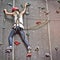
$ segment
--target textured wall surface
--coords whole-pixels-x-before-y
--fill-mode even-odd
[[[31,60],[60,60],[60,13],[56,13],[57,9],[58,11],[60,7],[60,4],[56,1],[58,0],[48,0],[48,7],[49,13],[47,16],[44,11],[46,11],[46,1],[44,0],[16,0],[15,5],[15,6],[19,7],[22,12],[23,8],[21,8],[21,3],[23,6],[25,2],[29,2],[31,4],[29,8],[29,15],[25,15],[24,18],[24,23],[25,29],[28,27],[29,27],[29,28],[34,26],[36,25],[36,21],[39,20],[42,22],[49,19],[50,21],[46,24],[41,27],[41,28],[34,30],[27,30],[29,31],[25,30],[25,34],[26,33],[29,32],[30,36],[29,34],[29,42],[32,48],[32,55]],[[7,19],[4,18],[3,9],[6,8],[10,13],[11,11],[12,6],[9,6],[8,3],[11,3],[11,5],[13,1],[11,0],[0,0],[0,40],[2,45],[0,47],[0,60],[12,60],[12,58],[11,54],[9,55],[8,56],[5,52],[5,50],[8,45],[8,37],[12,27],[13,23],[12,19],[13,20],[11,16],[6,16],[9,18]],[[14,40],[16,40],[20,42],[21,42],[21,44],[17,46],[15,44],[15,52],[14,54],[15,60],[26,60],[26,49],[23,43],[17,34],[15,37],[14,35]],[[50,57],[46,57],[45,54],[48,53],[52,56]],[[38,52],[36,51],[35,50],[37,46],[39,46],[39,50]],[[42,9],[44,6],[45,8],[44,10]],[[50,30],[50,34],[49,36],[49,31],[47,30]],[[49,23],[49,28],[48,26]],[[47,17],[48,15],[48,19]]]

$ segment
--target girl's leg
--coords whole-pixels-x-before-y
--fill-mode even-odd
[[[16,32],[13,28],[10,33],[8,38],[9,46],[12,46],[13,38],[13,37],[14,36]]]
[[[31,56],[31,49],[28,39],[27,41],[27,36],[26,38],[25,33],[23,29],[22,28],[18,28],[19,32],[19,34],[26,47],[27,51],[27,57]]]
[[[28,46],[30,46],[29,42],[28,41],[26,35],[25,37],[25,33],[23,29],[19,31],[20,36],[26,47],[28,50]]]

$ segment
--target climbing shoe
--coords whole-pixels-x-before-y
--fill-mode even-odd
[[[12,46],[10,46],[6,48],[5,53],[9,53],[12,52]]]
[[[31,51],[31,47],[29,45],[27,53],[27,57],[31,57],[32,53]]]

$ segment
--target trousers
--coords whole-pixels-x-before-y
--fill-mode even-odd
[[[9,46],[12,46],[13,40],[13,36],[17,34],[20,34],[18,35],[22,38],[21,39],[25,45],[27,49],[28,45],[29,47],[30,45],[28,41],[24,31],[23,28],[18,27],[20,26],[16,26],[16,28],[12,28],[11,32],[10,33],[8,38]]]

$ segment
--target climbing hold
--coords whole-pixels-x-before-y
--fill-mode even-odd
[[[55,50],[58,51],[58,47],[55,47]]]
[[[28,7],[29,6],[32,4],[28,3]]]
[[[35,49],[35,51],[39,51],[39,47],[38,45]]]
[[[45,11],[44,10],[45,15],[48,15],[50,13]]]
[[[21,3],[21,6],[20,4],[21,8],[25,8],[24,7]],[[30,6],[31,4],[29,2],[27,6]]]
[[[43,10],[46,8],[44,7],[40,8]]]
[[[7,3],[8,5],[12,7],[13,6],[12,3]]]
[[[56,1],[59,3],[60,3],[60,0]]]
[[[22,3],[21,5],[20,5],[22,9],[23,7]]]
[[[29,15],[29,12],[28,11],[24,14]]]
[[[49,53],[45,53],[45,55],[46,57],[50,57],[50,54]]]
[[[42,23],[40,21],[36,21],[37,26],[38,25]]]
[[[31,53],[27,53],[26,57],[31,57],[32,54]]]
[[[19,43],[21,42],[16,41],[13,43],[17,46],[22,43]]]
[[[59,14],[60,13],[57,9],[56,13]]]
[[[27,33],[25,34],[28,36],[31,34]]]

